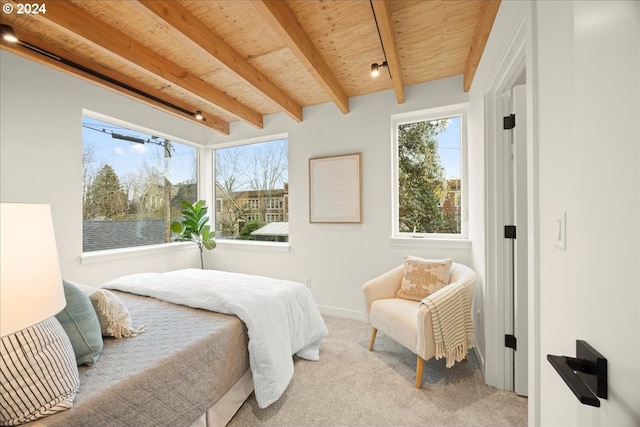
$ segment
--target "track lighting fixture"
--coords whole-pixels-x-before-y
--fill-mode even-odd
[[[194,118],[199,121],[207,121],[199,109],[195,113],[136,88],[116,80],[108,76],[88,68],[82,65],[67,59],[59,57],[54,54],[18,39],[12,27],[6,24],[0,24],[0,38],[8,42],[15,43],[31,51],[70,67],[98,78],[102,80],[147,98],[186,115]]]
[[[384,61],[384,62],[380,64],[376,63],[371,64],[371,76],[374,77],[378,77],[380,72],[379,69],[381,67],[386,67],[388,66],[387,61]]]
[[[373,16],[378,34],[381,47],[384,56],[384,60],[381,64],[375,63],[371,63],[371,77],[376,78],[379,76],[380,72],[379,67],[386,67],[389,71],[386,54],[384,47],[384,45],[380,31],[377,19],[373,5],[372,0],[370,0],[370,3]],[[389,72],[389,77],[391,77],[390,70]]]
[[[18,38],[17,38],[13,29],[11,26],[5,24],[1,24],[0,27],[0,35],[5,41],[9,42],[14,43],[18,42]]]

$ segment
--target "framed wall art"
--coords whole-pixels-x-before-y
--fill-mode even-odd
[[[362,223],[362,190],[361,153],[343,155],[309,158],[309,222],[314,223]]]

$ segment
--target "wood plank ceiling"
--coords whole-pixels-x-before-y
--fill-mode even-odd
[[[200,122],[224,134],[229,134],[229,122],[240,120],[261,129],[264,115],[283,112],[296,122],[303,121],[303,107],[331,102],[344,114],[349,113],[349,98],[385,90],[394,90],[398,104],[405,101],[405,86],[462,74],[464,90],[469,90],[499,6],[500,0],[264,0],[176,1],[134,0],[46,1],[46,13],[18,14],[19,2],[3,0],[3,5],[12,4],[14,11],[0,15],[0,24],[11,26],[20,42],[11,43],[1,39],[2,48],[78,75],[194,121],[196,111],[201,111],[206,120]],[[376,79],[370,76],[371,63],[388,64]],[[44,55],[31,47],[46,51],[50,55]]]

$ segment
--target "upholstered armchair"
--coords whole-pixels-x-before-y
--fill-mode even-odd
[[[373,327],[370,340],[369,351],[373,351],[377,330],[382,332],[417,355],[415,387],[421,389],[424,363],[436,355],[436,348],[432,318],[432,310],[428,304],[423,304],[419,301],[396,297],[405,276],[405,268],[403,264],[367,282],[363,286],[365,305],[366,321]],[[446,292],[449,287],[453,286],[466,296],[468,303],[465,307],[465,317],[468,322],[472,322],[471,311],[476,275],[473,270],[462,264],[452,262],[447,284],[440,289]],[[459,285],[463,286],[466,292],[462,292]]]

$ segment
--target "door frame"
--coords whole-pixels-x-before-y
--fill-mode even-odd
[[[537,85],[536,77],[535,42],[532,34],[536,19],[532,3],[528,3],[516,23],[511,37],[504,38],[510,40],[496,66],[484,92],[484,115],[485,185],[485,290],[484,298],[485,344],[485,380],[487,384],[504,390],[505,380],[510,387],[511,380],[505,378],[504,371],[504,291],[498,286],[501,267],[499,263],[502,258],[502,225],[503,199],[498,190],[496,177],[504,172],[495,170],[501,158],[496,151],[497,140],[503,138],[502,117],[498,116],[500,105],[499,95],[514,85],[521,74],[526,72],[527,168],[527,230],[521,230],[528,234],[527,246],[528,322],[528,425],[539,425],[540,415],[540,367],[541,363],[539,331],[540,327],[539,262],[539,217],[538,213],[539,203],[537,175],[538,166],[537,131],[536,95]]]
[[[503,151],[502,94],[515,85],[522,74],[526,72],[527,112],[527,230],[519,231],[528,234],[528,260],[527,264],[528,290],[528,385],[529,425],[536,425],[539,418],[539,371],[540,361],[537,355],[539,347],[539,299],[537,282],[539,274],[537,249],[538,245],[536,212],[538,205],[535,171],[537,166],[537,151],[535,147],[535,126],[534,97],[535,85],[532,60],[533,52],[531,34],[531,10],[529,6],[520,18],[512,37],[495,69],[484,93],[485,129],[484,149],[485,153],[485,291],[484,299],[485,343],[485,382],[500,389],[511,390],[513,382],[505,370],[504,336],[506,332],[505,308],[504,270],[501,263],[504,258],[503,230],[504,220],[504,200],[500,178],[504,176]]]

